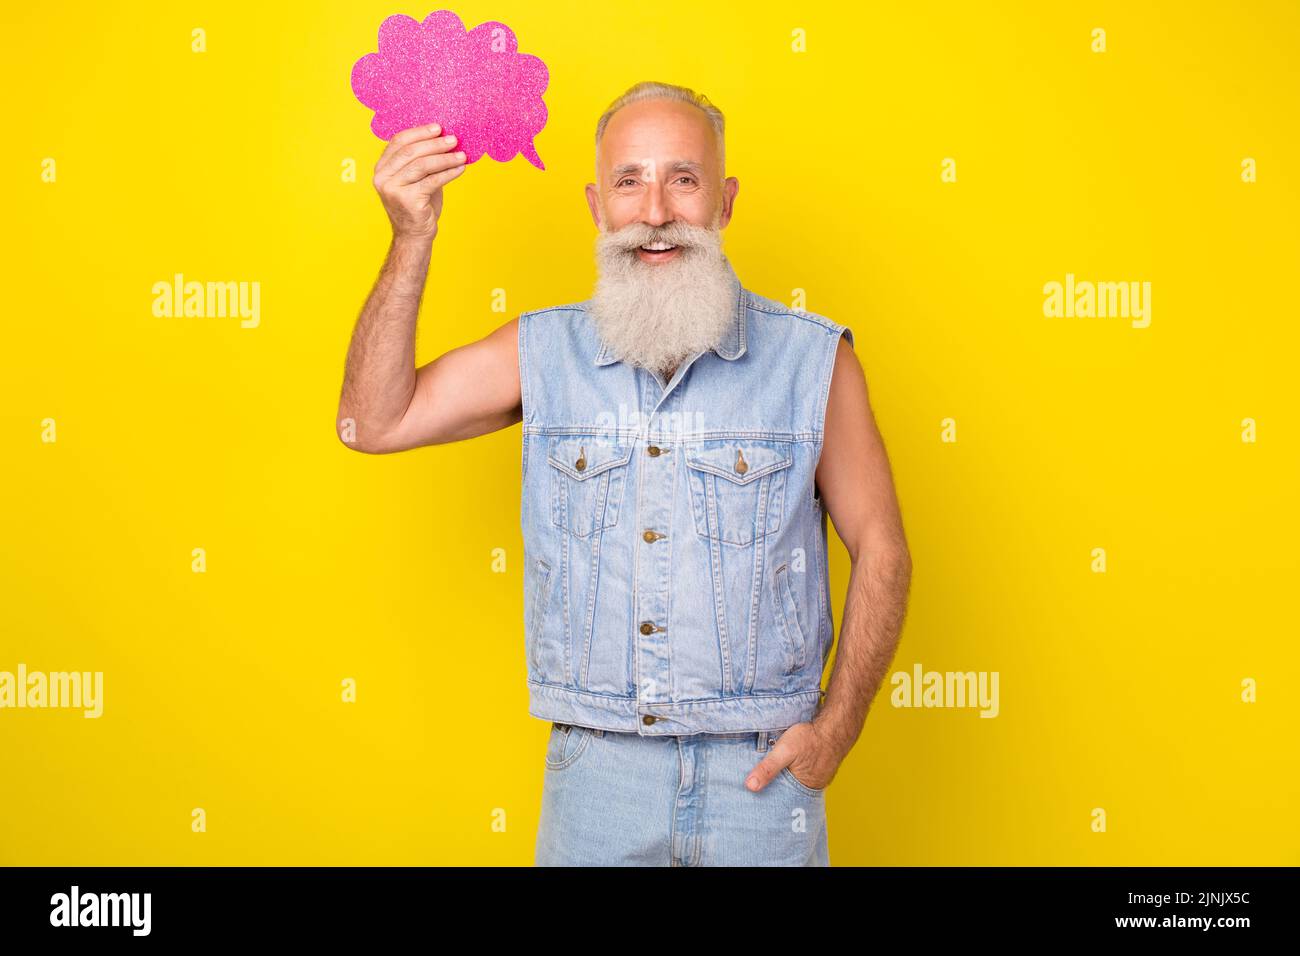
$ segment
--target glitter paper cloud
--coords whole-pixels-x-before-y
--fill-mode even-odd
[[[549,114],[542,98],[550,79],[547,67],[539,57],[519,53],[516,35],[501,22],[487,21],[467,31],[459,17],[448,9],[430,13],[422,23],[406,15],[393,15],[384,20],[378,31],[378,51],[361,57],[353,66],[350,85],[358,101],[375,112],[370,129],[385,141],[402,129],[437,122],[445,133],[455,134],[469,165],[485,154],[503,163],[520,153],[538,169],[545,169],[532,140],[545,126]]]

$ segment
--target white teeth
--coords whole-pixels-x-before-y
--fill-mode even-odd
[[[647,251],[666,251],[675,248],[674,245],[663,242],[658,242],[641,246],[641,248]]]

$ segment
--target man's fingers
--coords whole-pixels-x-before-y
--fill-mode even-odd
[[[426,194],[431,194],[448,182],[460,176],[468,168],[466,164],[462,163],[445,171],[432,174],[416,183],[413,187]]]
[[[415,183],[435,173],[439,173],[465,164],[465,154],[459,151],[455,153],[440,153],[414,159],[392,175],[391,181],[394,185],[403,186]]]
[[[425,126],[414,127],[401,131],[390,138],[376,163],[376,170],[397,150],[411,142],[436,136],[441,133],[441,128],[436,124],[430,124]]]
[[[762,789],[781,771],[788,761],[783,757],[778,755],[778,750],[774,747],[772,751],[752,769],[747,776],[745,784],[748,789],[756,792]]]
[[[454,134],[414,141],[397,149],[376,165],[376,177],[381,178],[401,169],[412,160],[422,156],[446,152],[455,148],[456,140]]]
[[[440,135],[443,131],[437,123],[408,128],[394,135],[388,142],[377,163],[376,169],[382,164],[396,151],[412,143],[429,139]]]

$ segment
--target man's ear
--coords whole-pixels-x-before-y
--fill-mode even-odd
[[[601,228],[598,196],[596,188],[594,184],[588,183],[585,188],[585,193],[587,201],[592,217],[597,229]]]
[[[735,198],[738,192],[739,182],[736,177],[727,177],[723,182],[723,205],[719,222],[719,228],[725,227],[732,217]]]

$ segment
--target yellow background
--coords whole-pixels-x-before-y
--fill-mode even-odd
[[[449,187],[418,339],[420,363],[484,334],[514,314],[590,295],[593,228],[583,199],[599,112],[632,82],[659,78],[705,91],[728,115],[728,171],[742,182],[726,248],[746,286],[780,300],[807,289],[807,308],[852,327],[894,469],[915,566],[910,613],[894,669],[999,671],[1002,714],[891,708],[888,683],[827,796],[833,864],[1297,864],[1297,403],[1295,399],[1299,14],[1295,3],[747,5],[456,3],[466,25],[501,19],[550,67],[549,123],[536,142],[548,170],[482,159]],[[348,334],[386,250],[387,224],[369,179],[381,146],[349,88],[349,72],[391,12],[423,17],[436,6],[324,3],[5,5],[5,325],[0,410],[5,486],[0,670],[103,670],[106,712],[0,710],[0,864],[531,864],[548,724],[528,716],[522,644],[518,426],[472,441],[377,458],[349,452],[334,437],[334,419]],[[1042,285],[1070,272],[1080,279],[1152,281],[1152,324],[1044,318]],[[192,280],[260,281],[262,321],[154,318],[151,287],[179,271]],[[836,630],[849,568],[841,544],[832,542]],[[1108,573],[1090,572],[1092,548],[1107,549]],[[344,677],[358,680],[358,703],[339,701]],[[1242,158],[1257,159],[1258,183],[1241,182]],[[1258,421],[1258,443],[1240,441],[1242,419]],[[1258,681],[1258,703],[1240,701],[1242,679]],[[193,807],[206,809],[207,833],[190,832]],[[939,181],[944,157],[956,159],[958,182]],[[207,549],[207,573],[190,571],[194,547]],[[957,443],[939,441],[943,419],[957,421]],[[44,158],[57,160],[57,183],[40,182]],[[490,310],[496,288],[506,290],[509,316]],[[1107,52],[1090,51],[1094,27],[1107,30]],[[57,420],[57,443],[40,441],[44,418]],[[1094,807],[1106,809],[1108,832],[1091,832]],[[207,52],[191,52],[193,28],[207,30]],[[791,52],[792,30],[806,30],[807,52]]]

